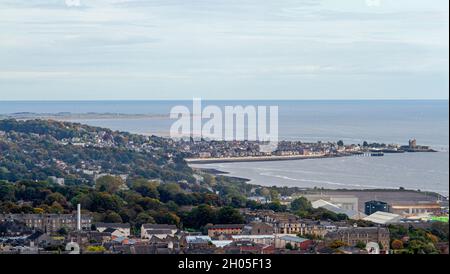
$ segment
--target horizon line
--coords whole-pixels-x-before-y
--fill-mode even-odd
[[[372,98],[350,99],[313,99],[289,98],[273,99],[261,98],[253,99],[249,98],[235,99],[205,98],[194,97],[190,98],[179,98],[181,99],[169,98],[165,99],[159,98],[152,99],[148,98],[118,99],[119,98],[109,99],[44,99],[0,99],[0,102],[84,102],[107,101],[115,102],[122,101],[134,102],[137,101],[191,101],[194,99],[200,99],[204,101],[449,101],[449,98]]]

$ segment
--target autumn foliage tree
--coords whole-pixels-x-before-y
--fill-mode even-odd
[[[404,248],[403,242],[400,240],[396,239],[394,240],[393,240],[391,244],[391,248],[395,250],[399,250]]]

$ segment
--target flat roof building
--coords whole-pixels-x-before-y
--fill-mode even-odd
[[[363,220],[373,222],[373,223],[385,225],[385,224],[398,223],[401,221],[402,217],[399,215],[386,212],[379,211],[364,218],[363,219]]]
[[[380,212],[378,211],[385,212],[389,212],[390,207],[389,207],[388,203],[381,201],[371,200],[373,201],[369,201],[365,202],[365,213],[366,215],[370,215],[376,212]]]

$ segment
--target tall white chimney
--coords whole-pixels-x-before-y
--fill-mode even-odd
[[[81,231],[81,204],[77,204],[77,230],[80,231]]]

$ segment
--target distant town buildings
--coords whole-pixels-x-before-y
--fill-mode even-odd
[[[431,215],[440,214],[441,210],[441,206],[439,203],[435,203],[425,202],[427,203],[423,203],[405,204],[407,203],[391,204],[390,207],[390,212],[406,217],[429,215]]]
[[[97,231],[102,232],[106,232],[112,235],[112,236],[121,237],[128,237],[131,235],[131,231],[130,224],[116,223],[96,223],[95,226]]]
[[[350,246],[354,246],[361,242],[365,244],[372,242],[379,244],[381,250],[388,254],[390,246],[390,234],[388,229],[383,227],[352,227],[336,230],[338,231],[328,233],[326,236],[326,241],[335,241],[337,240],[345,243]]]
[[[15,220],[23,223],[27,226],[32,229],[36,229],[40,230],[45,233],[54,233],[64,228],[70,231],[77,230],[77,214],[0,214],[0,222],[4,222],[8,220]],[[81,226],[83,230],[87,230],[91,228],[92,222],[92,217],[89,215],[83,215],[81,219]]]
[[[168,237],[175,237],[178,231],[178,229],[175,225],[155,224],[143,224],[141,227],[141,239],[151,239],[155,237],[159,239],[164,239]]]
[[[218,237],[222,235],[236,235],[241,234],[245,226],[246,225],[240,224],[219,224],[217,225],[213,225],[207,226],[208,234],[211,238],[216,237]]]

